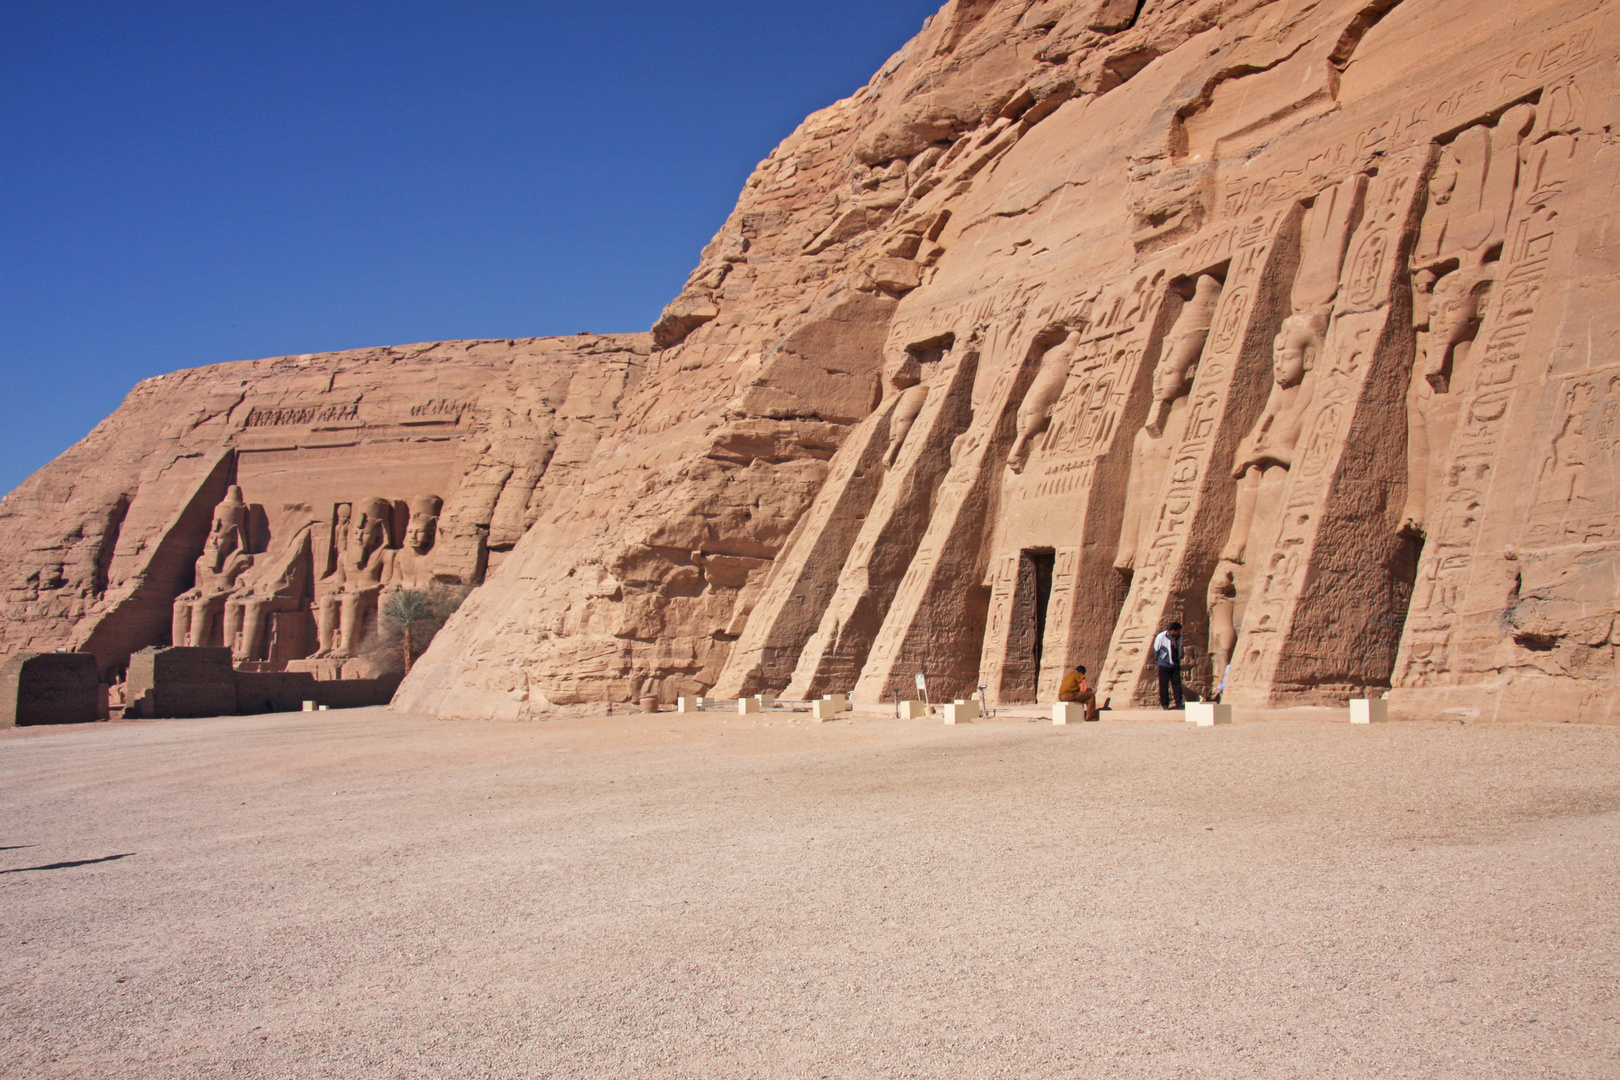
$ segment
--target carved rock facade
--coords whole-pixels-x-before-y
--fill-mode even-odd
[[[639,378],[649,344],[644,334],[627,336],[440,343],[226,364],[146,380],[85,439],[0,501],[0,562],[7,584],[0,642],[7,654],[63,648],[95,653],[104,679],[120,677],[134,652],[154,646],[224,647],[248,671],[306,670],[325,678],[368,677],[360,646],[375,633],[379,604],[392,589],[477,584],[507,553],[549,496],[553,463],[588,459],[626,389]]]
[[[490,572],[400,687],[395,707],[453,715],[514,716],[556,704],[763,691],[885,700],[925,672],[937,697],[985,688],[993,701],[1051,700],[1065,667],[1084,662],[1116,705],[1153,699],[1152,636],[1172,619],[1186,624],[1191,686],[1243,704],[1334,702],[1387,687],[1398,710],[1466,716],[1620,717],[1615,664],[1620,495],[1611,481],[1620,435],[1620,148],[1615,139],[1620,16],[1598,0],[1531,1],[1500,13],[1458,0],[1113,3],[1094,0],[952,0],[858,93],[812,116],[760,165],[684,287],[578,445],[497,404],[534,391],[511,366],[455,479],[407,489],[368,480],[305,499],[334,537],[346,501],[355,558],[371,543],[352,530],[359,499],[392,499],[394,530],[409,526],[409,500],[443,496],[434,560],[462,582]],[[152,474],[192,516],[167,585],[231,568],[191,570],[231,477],[187,503],[183,478],[209,471],[202,418],[142,452],[179,465]],[[50,580],[98,581],[92,541],[123,513],[106,497],[62,518],[48,559],[13,587],[39,605]],[[341,643],[345,588],[307,596]],[[448,400],[402,368],[393,382],[416,401]],[[362,598],[374,575],[356,562]]]

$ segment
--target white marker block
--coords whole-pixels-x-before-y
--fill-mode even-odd
[[[972,703],[958,702],[943,706],[944,712],[944,723],[948,725],[963,724],[968,724],[978,717],[977,705]]]
[[[749,697],[739,698],[737,703],[739,715],[745,715],[758,714],[760,711],[760,703],[757,698]]]
[[[969,719],[976,719],[980,717],[979,704],[976,699],[956,699],[954,704],[959,707],[964,707],[970,710]]]
[[[309,700],[302,701],[302,711],[307,712],[316,711],[316,702]]]
[[[900,714],[903,719],[918,719],[928,716],[928,706],[924,701],[910,700],[900,702]]]
[[[1058,702],[1053,707],[1053,725],[1060,726],[1078,724],[1085,722],[1086,708],[1084,704],[1072,702]]]
[[[835,706],[837,711],[849,711],[852,707],[849,702],[846,694],[840,693],[825,694],[822,700],[831,703]]]
[[[1185,706],[1188,721],[1196,723],[1200,727],[1232,724],[1232,705],[1204,702],[1188,702]]]
[[[754,695],[754,700],[758,702],[761,710],[766,710],[772,708],[776,700],[774,694],[764,693]]]
[[[1385,699],[1351,699],[1349,703],[1350,719],[1351,724],[1365,724],[1387,722],[1389,718],[1388,703]]]
[[[701,711],[702,698],[695,696],[679,696],[677,699],[677,713],[696,713]]]
[[[318,711],[329,711],[329,706],[323,704],[318,706]]]
[[[824,721],[837,719],[844,711],[844,705],[841,701],[837,701],[827,698],[812,703],[812,713],[815,720]]]

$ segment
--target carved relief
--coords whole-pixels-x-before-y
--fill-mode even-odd
[[[1169,468],[1187,430],[1190,394],[1221,295],[1221,282],[1210,274],[1201,274],[1194,281],[1191,292],[1166,340],[1153,373],[1153,399],[1147,421],[1135,435],[1121,532],[1114,567],[1128,574],[1145,560],[1147,539],[1152,533],[1143,525],[1160,503]],[[1230,346],[1232,331],[1225,332],[1226,347]]]
[[[1322,352],[1350,236],[1359,215],[1367,178],[1357,175],[1321,192],[1306,212],[1302,223],[1300,265],[1291,292],[1291,309],[1273,343],[1273,381],[1265,407],[1236,456],[1234,466],[1237,488],[1232,526],[1208,591],[1212,679],[1223,681],[1256,572],[1270,551],[1250,551],[1252,537],[1275,529],[1288,498],[1287,476],[1312,410],[1317,364]]]
[[[223,633],[222,617],[228,597],[236,587],[238,579],[253,565],[253,557],[247,551],[248,506],[243,499],[241,487],[232,485],[224,500],[216,506],[203,552],[196,560],[194,586],[177,597],[173,604],[172,644],[198,647],[220,645]]]

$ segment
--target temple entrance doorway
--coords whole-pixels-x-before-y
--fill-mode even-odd
[[[1003,701],[1035,701],[1054,575],[1055,551],[1051,548],[1030,548],[1020,551],[1018,577],[1012,612],[1006,665],[1001,693]]]

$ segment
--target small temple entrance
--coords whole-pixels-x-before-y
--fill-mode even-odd
[[[1055,551],[1051,548],[1031,548],[1021,550],[1008,638],[1008,645],[1000,696],[1002,701],[1035,701],[1054,577]]]

